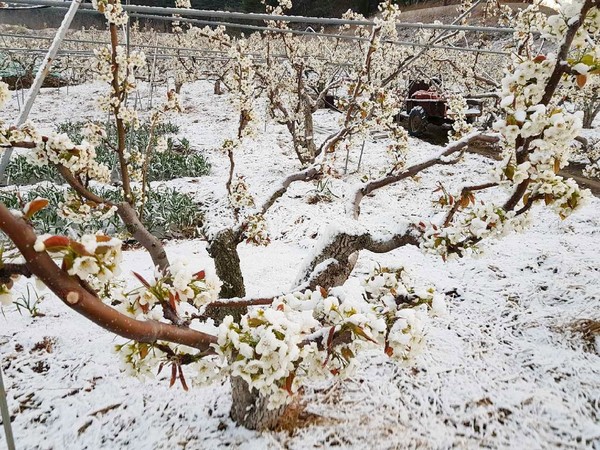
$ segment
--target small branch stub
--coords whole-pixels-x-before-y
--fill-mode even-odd
[[[79,293],[75,291],[72,291],[68,293],[66,297],[66,301],[71,305],[75,305],[79,302],[80,298],[80,294]]]

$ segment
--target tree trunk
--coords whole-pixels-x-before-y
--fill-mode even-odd
[[[596,103],[592,103],[587,105],[583,110],[584,114],[582,124],[583,128],[587,129],[591,129],[596,116],[600,113],[600,98]]]
[[[238,241],[232,229],[227,229],[218,233],[214,240],[209,243],[208,252],[215,262],[216,273],[223,283],[220,294],[220,298],[243,298],[246,294],[243,276],[240,265],[240,261],[237,249]],[[228,308],[220,307],[218,308],[210,308],[206,310],[205,314],[214,319],[216,323],[220,323],[226,315],[232,315],[235,321],[239,321],[241,316],[246,312],[245,308]]]
[[[308,156],[310,164],[314,163],[317,151],[316,145],[314,141],[314,134],[313,115],[312,109],[308,105],[304,105],[304,115],[305,117],[304,121],[304,125],[305,145],[308,152]]]
[[[214,86],[214,94],[217,95],[221,95],[223,94],[221,84],[221,80],[216,80]]]
[[[250,390],[247,383],[240,377],[231,377],[232,397],[232,405],[230,413],[230,417],[238,424],[252,430],[272,430],[278,425],[287,408],[285,406],[271,410],[267,409],[268,399],[262,396],[255,390]]]

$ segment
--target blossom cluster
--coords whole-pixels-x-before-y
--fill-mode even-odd
[[[92,0],[92,4],[95,9],[104,15],[109,24],[113,24],[116,26],[123,26],[127,24],[128,20],[128,15],[124,11],[120,0],[115,0],[111,1],[107,0]]]
[[[244,237],[247,243],[251,243],[254,245],[262,245],[266,246],[270,243],[270,239],[266,221],[262,214],[253,214],[246,217],[243,228]]]
[[[231,184],[229,196],[229,200],[233,208],[237,209],[252,208],[255,204],[253,196],[250,193],[246,182],[244,177],[240,176],[233,180]]]
[[[110,172],[107,166],[97,161],[95,146],[85,139],[76,145],[65,133],[52,133],[43,139],[32,124],[27,123],[17,130],[13,130],[5,138],[14,142],[30,142],[36,145],[27,154],[28,159],[33,165],[42,166],[50,164],[64,167],[77,177],[104,182],[108,182],[110,178]]]
[[[438,254],[445,258],[450,258],[463,255],[467,253],[475,253],[479,251],[478,244],[483,239],[493,237],[497,238],[505,236],[514,231],[521,231],[527,227],[530,219],[527,213],[517,215],[515,211],[505,211],[502,207],[489,202],[479,202],[466,209],[457,221],[447,226],[437,225],[433,223],[425,224],[421,222],[423,237],[421,248],[425,251]]]
[[[63,197],[63,201],[58,204],[58,214],[62,217],[74,223],[87,223],[93,220],[97,220],[101,221],[112,217],[116,211],[118,207],[104,204],[99,204],[83,198],[71,190],[65,190]]]
[[[354,367],[356,354],[366,347],[383,346],[386,355],[405,362],[416,355],[422,346],[428,312],[443,314],[445,310],[443,297],[430,288],[415,288],[404,270],[377,268],[359,285],[334,288],[328,292],[321,288],[288,294],[275,299],[271,307],[253,309],[237,323],[230,316],[219,326],[218,352],[223,359],[230,362],[227,371],[231,376],[240,377],[269,400],[269,407],[274,408],[286,403],[308,378],[348,375]]]
[[[119,239],[113,238],[99,232],[97,234],[85,235],[76,240],[63,236],[46,234],[37,237],[34,247],[36,251],[41,252],[45,251],[61,255],[63,259],[62,267],[69,275],[76,276],[83,281],[88,282],[94,287],[101,287],[121,272],[119,266],[122,259],[121,247],[122,243]]]
[[[453,119],[452,130],[450,133],[450,139],[454,141],[458,140],[469,134],[473,131],[473,126],[467,122],[466,113],[468,109],[468,105],[463,96],[454,94],[447,97],[447,103],[448,107],[447,116]]]
[[[157,270],[154,275],[154,280],[150,282],[137,273],[136,277],[142,282],[142,286],[125,297],[121,307],[123,311],[134,316],[145,315],[158,318],[162,317],[162,310],[154,307],[158,306],[169,305],[177,312],[183,315],[197,313],[199,309],[217,300],[221,286],[220,280],[214,275],[203,270],[197,271],[186,259],[180,259],[171,264],[166,274]]]

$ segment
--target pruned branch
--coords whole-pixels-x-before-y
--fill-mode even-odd
[[[102,302],[100,298],[94,295],[75,277],[70,277],[66,271],[60,269],[47,252],[37,252],[34,247],[37,238],[31,226],[24,220],[13,215],[4,204],[0,203],[0,228],[15,245],[25,259],[27,268],[68,306],[103,328],[125,338],[145,343],[153,343],[157,341],[165,341],[189,346],[204,351],[209,351],[211,344],[216,343],[216,337],[190,329],[154,321],[139,321],[123,314]]]

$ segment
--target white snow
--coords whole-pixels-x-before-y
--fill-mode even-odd
[[[600,448],[600,354],[578,334],[570,332],[570,325],[580,319],[600,319],[600,201],[594,197],[579,213],[564,221],[542,208],[534,209],[534,224],[529,231],[489,243],[484,256],[444,262],[411,246],[383,255],[361,254],[355,273],[365,274],[374,262],[408,268],[442,292],[449,292],[448,315],[432,320],[425,352],[412,367],[399,367],[380,354],[361,355],[362,369],[349,380],[309,385],[303,397],[308,412],[317,416],[310,424],[291,432],[256,433],[236,426],[228,417],[230,402],[228,381],[185,392],[177,385],[169,390],[167,375],[142,381],[121,373],[113,345],[123,341],[95,326],[48,294],[39,307],[44,316],[33,318],[6,307],[0,321],[0,349],[17,445],[21,449],[125,449],[176,448],[201,449],[234,448],[248,449],[373,448]],[[239,246],[249,296],[282,293],[292,284],[298,269],[331,224],[338,224],[362,174],[375,178],[386,166],[385,141],[367,142],[359,174],[351,174],[357,167],[360,147],[350,152],[350,176],[331,179],[332,202],[307,203],[306,198],[316,190],[316,183],[295,183],[266,215],[273,242],[267,247]],[[236,119],[225,97],[213,96],[211,84],[200,82],[184,86],[182,100],[187,112],[173,119],[194,148],[205,152],[214,167],[210,176],[177,180],[169,184],[194,195],[206,205],[215,205],[216,229],[230,220],[223,212],[227,161],[219,148],[222,140],[234,136]],[[469,153],[462,164],[433,168],[416,180],[406,180],[362,200],[360,226],[383,234],[429,214],[438,178],[451,193],[465,184],[485,180],[492,161]],[[260,123],[258,137],[243,147],[236,156],[237,167],[259,204],[286,174],[299,169],[284,127],[269,122],[266,133]],[[106,119],[93,112],[93,93],[102,89],[97,83],[63,89],[45,89],[35,103],[31,116],[48,130],[63,120]],[[185,255],[200,267],[213,268],[203,240],[169,242],[169,256]],[[151,259],[137,250],[125,253],[125,269],[151,275]],[[439,153],[440,148],[411,138],[411,162]],[[322,139],[337,117],[330,111],[319,111],[316,121],[323,129]],[[15,98],[0,113],[5,118],[15,117],[17,110]],[[51,352],[32,349],[46,337],[53,341]],[[20,280],[16,296],[25,295],[27,280]],[[345,154],[334,165],[343,169]],[[5,444],[0,431],[0,449]]]

